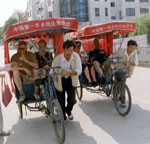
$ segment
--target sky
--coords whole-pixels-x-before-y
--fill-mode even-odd
[[[5,21],[13,14],[14,9],[20,10],[23,11],[26,9],[27,5],[27,0],[0,0],[0,27],[4,25]]]

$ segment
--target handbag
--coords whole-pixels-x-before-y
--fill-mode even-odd
[[[1,89],[2,97],[2,101],[5,107],[7,107],[11,101],[12,97],[12,94],[8,85],[6,82],[6,81],[5,77],[2,77],[1,80]]]

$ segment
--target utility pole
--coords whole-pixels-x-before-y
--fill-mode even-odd
[[[71,0],[67,0],[68,8],[68,17],[71,17]]]

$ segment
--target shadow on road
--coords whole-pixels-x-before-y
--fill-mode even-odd
[[[79,104],[79,106],[83,111],[86,115],[88,115],[91,120],[94,124],[98,126],[114,138],[115,141],[120,144],[146,144],[150,143],[150,136],[149,132],[150,128],[150,111],[145,110],[140,107],[139,105],[133,104],[132,107],[131,111],[128,116],[124,117],[120,116],[117,112],[113,103],[114,102],[107,99],[104,100],[87,101],[83,101],[83,103]]]
[[[17,124],[15,124],[12,128],[12,132],[11,136],[8,137],[6,144],[46,144],[57,144],[57,141],[54,132],[51,122],[51,120],[44,117],[39,117],[37,118],[29,119],[19,120]],[[88,136],[84,134],[79,123],[79,122],[72,121],[74,122],[68,121],[66,124],[66,139],[65,144],[85,144],[89,143],[92,144],[96,144],[96,143],[93,138]]]
[[[4,138],[2,137],[0,137],[0,144],[3,144],[4,142]]]

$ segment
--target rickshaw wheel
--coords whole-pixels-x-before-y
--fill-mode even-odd
[[[51,110],[50,108],[52,121],[53,126],[57,139],[58,143],[63,144],[65,140],[65,129],[64,118],[62,110],[59,103],[57,99],[53,99],[52,101]]]
[[[76,93],[79,100],[81,101],[83,96],[83,88],[80,78],[79,79],[79,86],[76,87]]]
[[[113,88],[113,93],[114,103],[116,108],[118,112],[121,116],[125,116],[128,115],[129,111],[130,113],[132,103],[130,90],[129,89],[127,85],[125,84],[127,83],[121,82],[116,82],[116,83]]]
[[[20,115],[20,118],[23,119],[23,114],[22,103],[18,103],[18,105],[17,103],[19,111]]]

